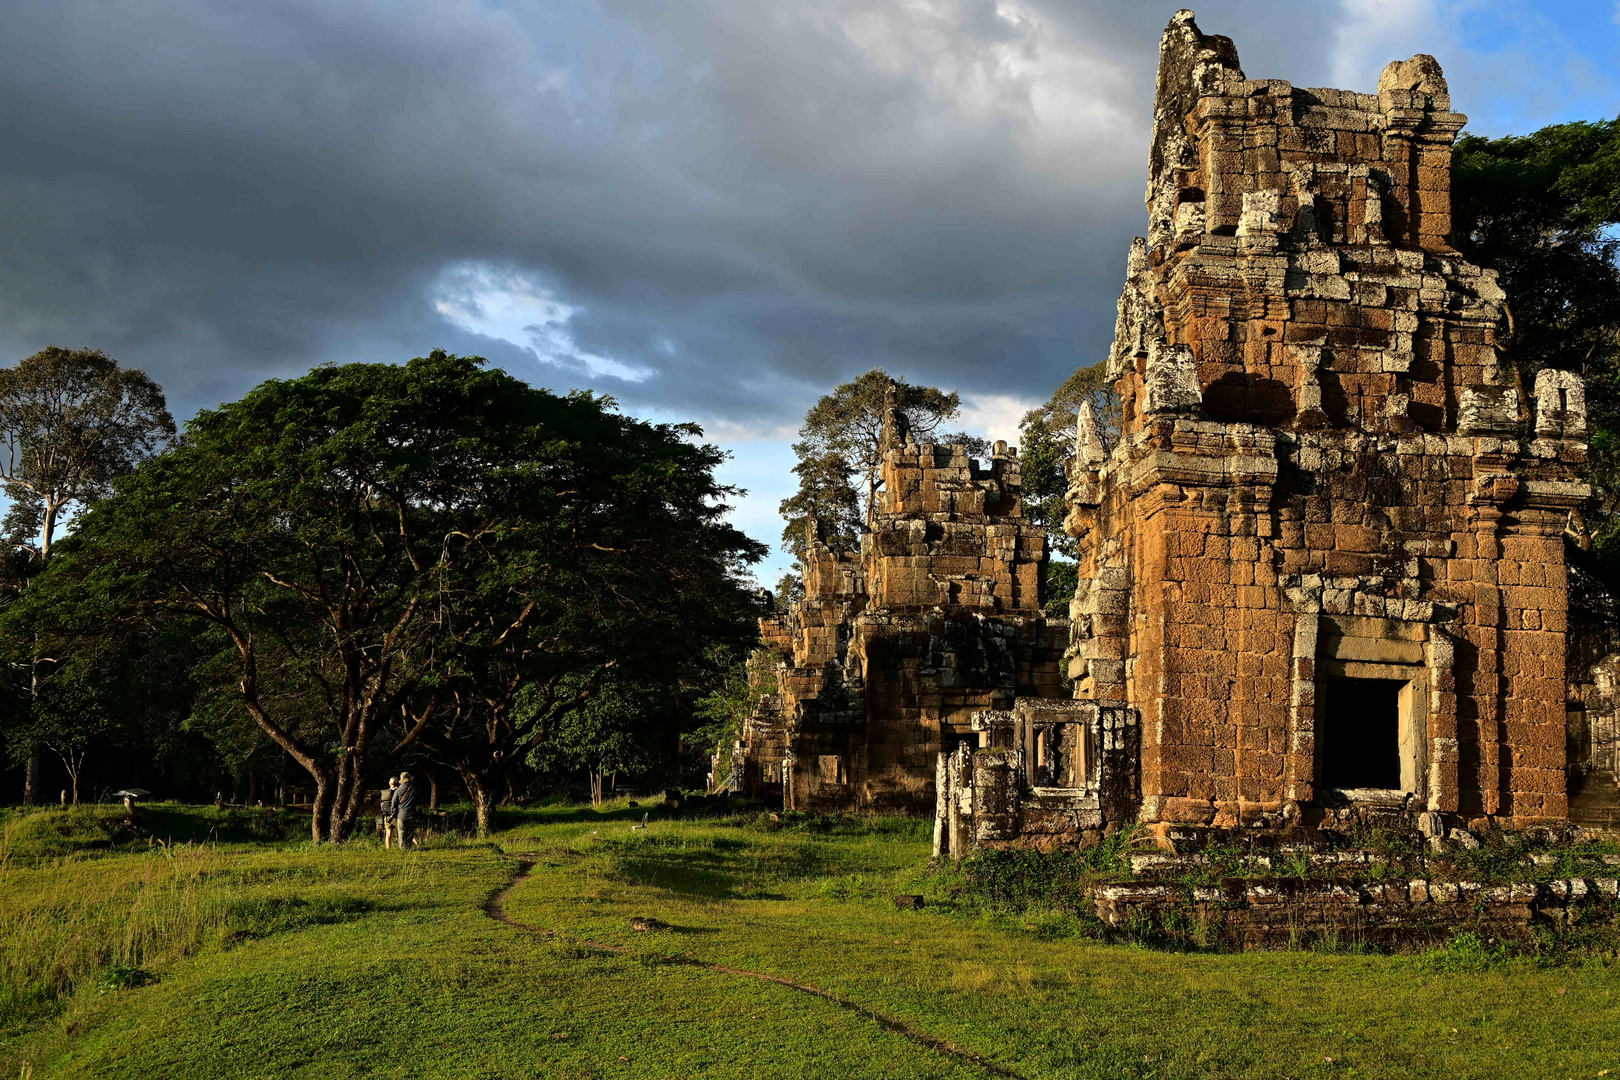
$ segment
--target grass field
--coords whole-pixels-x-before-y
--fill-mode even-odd
[[[0,854],[0,1080],[6,1077],[988,1077],[1620,1077],[1620,967],[1594,959],[1555,967],[1454,950],[1423,956],[1175,953],[1089,941],[1062,915],[1000,912],[960,903],[902,912],[889,899],[897,893],[940,894],[950,880],[927,870],[927,822],[898,819],[819,821],[775,829],[767,820],[657,821],[636,832],[623,805],[599,811],[561,806],[509,816],[488,845],[444,837],[407,856],[365,841],[319,849],[260,820],[225,820],[213,810],[169,811],[175,844],[151,845],[99,822],[96,812],[38,814],[4,823]],[[671,925],[655,934],[631,931],[631,916],[652,916]]]

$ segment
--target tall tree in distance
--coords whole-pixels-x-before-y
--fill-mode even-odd
[[[835,452],[824,452],[810,456],[801,455],[793,470],[799,481],[797,492],[779,504],[779,513],[787,522],[782,535],[783,547],[802,565],[812,536],[839,554],[856,549],[864,526],[859,496],[852,482],[854,469],[846,458]],[[802,444],[794,444],[799,451]]]
[[[648,768],[653,758],[645,733],[658,713],[671,711],[671,704],[659,688],[628,678],[608,678],[578,707],[559,718],[549,738],[540,743],[529,753],[529,764],[538,769],[551,772],[584,771],[593,807],[602,805],[605,788],[618,774],[633,775]],[[534,703],[535,692],[531,684],[518,695],[517,711],[524,714]]]
[[[4,523],[13,546],[28,549],[40,563],[48,559],[58,530],[71,524],[72,517],[90,501],[109,495],[113,479],[131,472],[138,463],[158,452],[176,433],[161,387],[139,370],[122,368],[101,350],[49,347],[0,372],[0,483],[12,505]]]
[[[813,534],[836,551],[852,550],[872,524],[881,484],[881,442],[887,396],[893,384],[897,403],[916,441],[964,445],[971,455],[985,456],[989,449],[983,438],[939,430],[942,424],[959,416],[961,395],[927,386],[914,385],[875,368],[825,394],[808,411],[793,449],[799,461],[794,470],[800,481],[799,491],[780,505],[779,511],[786,520],[782,546],[803,564],[808,537]]]
[[[101,350],[48,347],[0,371],[0,486],[11,504],[3,524],[11,570],[20,572],[13,589],[39,571],[50,558],[56,537],[90,501],[109,495],[114,480],[133,471],[137,464],[161,450],[176,432],[161,387],[139,370],[122,368]],[[37,802],[41,768],[39,742],[29,737],[21,750],[25,764],[24,804]],[[32,648],[25,662],[28,668],[27,709],[33,709],[50,668]],[[66,755],[77,798],[78,770]],[[23,727],[36,726],[32,717]],[[63,739],[75,738],[63,730]]]
[[[1111,452],[1119,437],[1122,415],[1120,401],[1106,377],[1106,364],[1098,364],[1078,369],[1055,390],[1050,400],[1026,413],[1020,423],[1021,439],[1020,456],[1025,513],[1033,522],[1045,528],[1056,551],[1073,558],[1073,541],[1064,534],[1062,526],[1067,512],[1065,497],[1068,485],[1065,463],[1075,455],[1076,423],[1081,405],[1089,401],[1105,452]]]

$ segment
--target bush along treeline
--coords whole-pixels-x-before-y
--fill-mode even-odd
[[[692,424],[652,424],[620,415],[610,397],[538,390],[476,358],[437,352],[402,365],[339,364],[259,386],[239,401],[200,413],[177,435],[156,385],[98,353],[49,349],[0,374],[0,418],[10,455],[0,479],[11,502],[0,629],[5,681],[0,735],[29,802],[43,800],[45,768],[56,768],[77,800],[88,776],[107,786],[141,783],[161,794],[199,799],[228,789],[238,801],[269,793],[268,779],[307,791],[315,840],[350,836],[381,776],[404,765],[466,792],[484,829],[494,807],[563,774],[587,782],[597,796],[620,775],[663,784],[702,775],[708,747],[681,737],[707,723],[703,706],[755,646],[762,598],[747,571],[765,549],[724,521],[733,490],[714,478],[723,456]]]

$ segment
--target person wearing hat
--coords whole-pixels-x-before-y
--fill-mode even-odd
[[[402,772],[399,777],[399,786],[394,790],[391,804],[395,826],[395,834],[401,851],[406,850],[415,843],[412,828],[412,813],[416,799],[416,791],[412,775],[407,772]]]

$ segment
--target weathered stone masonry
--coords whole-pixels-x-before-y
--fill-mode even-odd
[[[1049,845],[1129,822],[1255,827],[1330,824],[1395,813],[1432,832],[1458,826],[1525,826],[1565,819],[1565,528],[1588,489],[1576,477],[1586,451],[1583,391],[1577,376],[1544,370],[1526,395],[1497,348],[1505,298],[1493,272],[1469,264],[1448,243],[1451,145],[1466,118],[1453,111],[1439,64],[1427,55],[1389,64],[1374,95],[1245,78],[1230,39],[1202,35],[1189,12],[1178,12],[1163,37],[1148,189],[1148,236],[1132,245],[1109,370],[1123,403],[1123,437],[1105,457],[1087,412],[1080,419],[1066,527],[1082,548],[1068,669],[1086,706],[1063,715],[1036,701],[981,716],[985,748],[941,761],[940,849],[960,855],[966,842]]]
[[[1062,655],[1068,639],[1068,621],[1044,617],[1041,580],[1048,553],[1045,532],[1022,517],[1017,451],[999,442],[987,467],[980,467],[959,448],[915,443],[892,408],[884,448],[878,510],[859,552],[841,556],[812,540],[804,569],[806,597],[784,615],[762,621],[763,641],[775,656],[779,693],[765,697],[733,753],[734,786],[792,809],[839,807],[932,809],[937,755],[964,742],[978,743],[970,717],[981,710],[1010,707],[1016,698],[1062,698]]]

